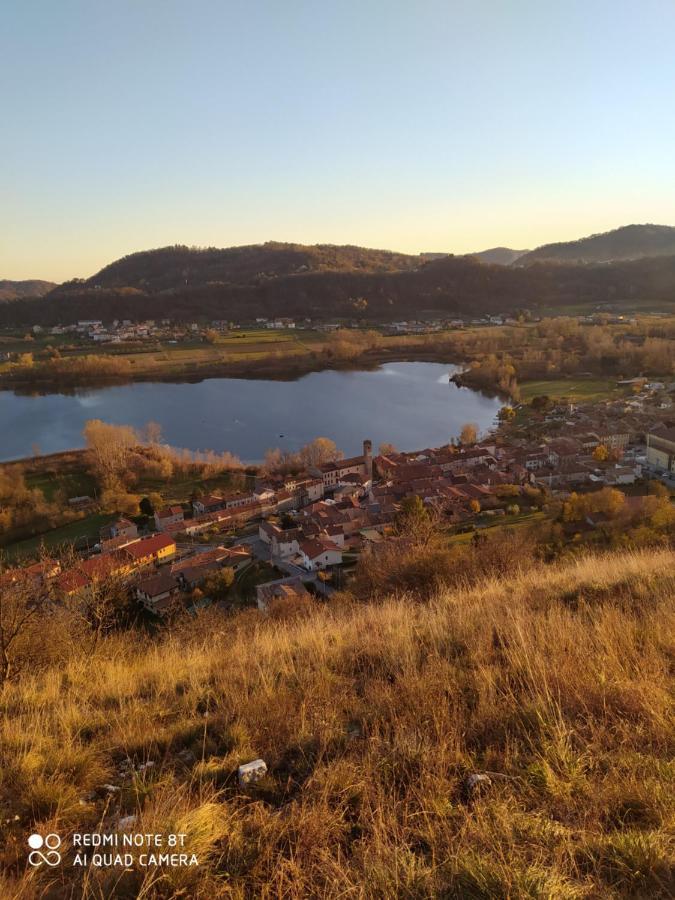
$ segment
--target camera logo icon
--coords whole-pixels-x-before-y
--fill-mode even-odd
[[[55,833],[50,833],[43,837],[42,835],[35,833],[28,838],[28,844],[31,849],[28,859],[31,866],[39,866],[44,863],[50,866],[56,866],[60,864],[61,860],[61,855],[58,851],[61,845],[61,838]]]

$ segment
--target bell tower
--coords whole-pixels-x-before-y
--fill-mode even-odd
[[[363,441],[363,452],[365,471],[367,479],[372,479],[373,473],[372,448],[372,441],[368,439]]]

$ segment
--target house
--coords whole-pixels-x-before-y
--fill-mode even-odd
[[[641,466],[637,465],[633,467],[616,465],[606,471],[605,478],[606,485],[618,485],[635,484],[636,478],[641,476]]]
[[[188,590],[192,590],[199,585],[210,575],[220,570],[223,567],[218,563],[213,562],[208,564],[187,566],[182,568],[179,574],[179,579],[181,586]]]
[[[608,428],[595,429],[599,443],[611,450],[625,450],[630,440],[630,433],[622,429]]]
[[[668,472],[675,472],[675,427],[659,427],[651,430],[646,434],[647,452],[647,460],[650,465],[661,471]]]
[[[581,451],[581,445],[576,439],[562,437],[551,441],[546,448],[550,464],[556,467],[579,456]]]
[[[160,615],[165,614],[169,604],[167,602],[177,595],[180,590],[178,582],[176,578],[167,573],[160,573],[144,579],[137,583],[134,590],[137,600],[149,611]]]
[[[135,523],[125,517],[121,517],[116,521],[105,526],[100,531],[100,537],[103,542],[112,538],[125,538],[133,540],[138,538],[138,529]]]
[[[179,580],[182,586],[191,589],[197,586],[209,575],[225,567],[232,568],[236,573],[244,568],[253,558],[252,553],[248,547],[239,544],[228,549],[222,546],[197,553],[172,565],[170,569],[171,576]]]
[[[234,509],[260,502],[261,499],[254,494],[230,493],[232,494],[227,494],[221,498],[211,498],[215,500],[220,499],[224,505],[219,508]]]
[[[300,564],[309,571],[320,570],[332,565],[337,565],[342,563],[342,551],[334,542],[326,539],[300,541],[298,553],[300,560]]]
[[[346,475],[353,474],[360,475],[368,479],[372,479],[372,468],[373,464],[372,451],[372,442],[364,439],[363,446],[363,455],[355,457],[322,464],[315,470],[322,479],[324,488],[334,488]]]
[[[55,584],[58,591],[69,596],[77,593],[82,590],[113,578],[127,575],[131,570],[132,566],[129,558],[125,556],[124,551],[116,551],[108,553],[102,553],[81,562],[57,576]]]
[[[278,529],[277,533],[272,536],[271,547],[272,556],[284,558],[294,555],[299,551],[299,542],[302,536],[302,531],[299,529],[288,529],[286,530]]]
[[[126,545],[120,552],[126,554],[134,568],[167,561],[176,554],[176,543],[168,534],[157,534],[145,538],[141,538]]]
[[[226,509],[226,502],[225,498],[214,495],[204,495],[192,501],[193,510],[196,515],[200,515],[220,511]]]
[[[262,611],[266,610],[271,602],[281,599],[292,600],[300,600],[311,596],[304,585],[300,576],[290,576],[290,577],[256,586],[257,604],[258,608]]]
[[[181,505],[173,505],[159,510],[154,513],[155,526],[158,531],[163,531],[170,530],[173,526],[178,525],[184,521],[184,511]]]
[[[221,564],[226,567],[232,568],[237,573],[253,560],[252,550],[244,545],[236,545],[226,550],[226,555],[222,557]]]

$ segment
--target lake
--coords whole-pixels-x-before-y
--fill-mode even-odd
[[[195,450],[228,450],[248,462],[260,461],[268,448],[277,446],[294,451],[317,436],[331,437],[347,456],[359,454],[364,437],[372,439],[375,450],[383,442],[393,443],[401,451],[441,445],[458,435],[464,422],[476,422],[482,431],[492,425],[501,401],[448,382],[457,366],[423,362],[390,362],[373,371],[324,371],[307,374],[295,381],[278,381],[214,378],[195,383],[135,383],[118,386],[80,390],[73,394],[20,395],[0,390],[0,460],[30,456],[36,449],[45,454],[83,446],[82,430],[86,420],[94,418],[141,428],[150,420],[161,424],[164,442]]]

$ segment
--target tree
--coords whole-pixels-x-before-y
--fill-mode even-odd
[[[233,569],[228,567],[224,567],[215,572],[211,573],[204,581],[202,587],[202,594],[214,600],[223,599],[227,594],[234,581],[235,574]]]
[[[657,504],[651,516],[651,523],[654,528],[661,529],[670,529],[675,523],[675,508],[668,497],[658,497]]]
[[[592,455],[594,460],[598,462],[605,462],[609,457],[609,451],[607,447],[602,444],[598,444],[594,449]]]
[[[647,487],[647,494],[662,498],[669,497],[670,493],[666,485],[662,482],[656,479],[648,480]]]
[[[139,444],[139,437],[135,430],[128,426],[118,426],[109,424],[97,419],[86,421],[83,432],[87,445],[91,453],[95,469],[101,481],[104,486],[117,486],[121,477],[126,471],[131,450]]]
[[[477,440],[479,427],[478,429],[478,424],[469,422],[464,424],[461,429],[460,436],[461,445],[467,446],[475,444]]]
[[[279,448],[271,448],[266,451],[263,466],[263,470],[267,475],[284,474],[299,470],[300,466],[300,462],[299,455]]]
[[[481,506],[480,501],[476,499],[472,499],[469,504],[470,509],[474,514],[478,514],[481,510]]]
[[[391,443],[386,442],[379,445],[379,454],[383,456],[387,456],[399,453],[398,452],[397,448]]]
[[[325,437],[318,437],[300,449],[300,460],[304,466],[318,466],[327,462],[332,462],[342,458],[344,454],[338,449],[334,441]]]
[[[38,598],[34,582],[26,573],[20,573],[20,577],[14,580],[6,579],[0,591],[0,691],[19,666],[20,646],[35,620],[41,613],[47,598]]]
[[[136,603],[131,600],[128,586],[121,575],[109,574],[92,580],[78,594],[78,606],[90,631],[95,646],[101,638],[130,624],[136,611]]]
[[[158,444],[161,442],[162,432],[162,428],[160,424],[150,420],[145,427],[145,438],[148,443],[152,445]]]
[[[427,507],[419,496],[413,495],[403,499],[394,522],[394,529],[397,535],[410,538],[416,543],[423,545],[428,545],[438,530],[438,526],[441,516],[441,511],[435,506]]]
[[[499,410],[498,415],[499,420],[503,422],[507,422],[513,420],[516,414],[512,406],[506,405]]]
[[[206,329],[204,333],[204,338],[207,343],[214,344],[216,343],[218,337],[218,333],[213,329]]]

